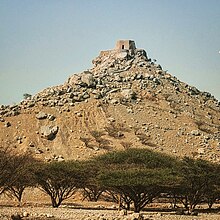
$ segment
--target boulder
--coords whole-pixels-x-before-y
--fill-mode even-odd
[[[16,215],[11,215],[11,219],[14,220],[22,220],[22,217],[18,214],[14,214]]]
[[[40,129],[40,133],[43,139],[44,138],[48,140],[53,140],[56,136],[57,133],[59,129],[58,126],[52,126],[48,125],[50,126],[42,126]]]
[[[196,136],[200,136],[201,135],[199,130],[192,130],[191,133],[191,135]]]
[[[90,73],[92,72],[86,71],[84,72],[83,73],[81,77],[81,82],[84,84],[86,84],[86,86],[91,87],[95,86],[95,80],[92,74]]]
[[[121,92],[122,96],[127,99],[135,99],[136,97],[136,93],[131,89],[123,89]]]
[[[116,58],[121,59],[125,59],[127,57],[128,53],[127,51],[123,51],[121,52],[120,52],[116,54]]]
[[[36,116],[36,118],[40,120],[45,119],[47,118],[47,114],[43,112],[39,112]]]
[[[4,118],[0,118],[0,122],[5,122]]]
[[[75,85],[79,84],[80,78],[78,75],[79,74],[75,74],[70,77],[69,78],[67,82],[67,83],[71,85]]]
[[[11,125],[11,123],[9,122],[5,122],[5,127],[10,127]]]
[[[59,155],[57,159],[58,163],[59,162],[65,161],[64,157],[60,155]]]

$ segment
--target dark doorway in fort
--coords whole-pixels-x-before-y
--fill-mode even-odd
[[[122,45],[122,49],[124,49],[124,45]]]

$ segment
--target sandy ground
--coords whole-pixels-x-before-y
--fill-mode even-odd
[[[11,219],[10,216],[17,213],[21,215],[28,216],[28,218],[22,218],[25,219],[39,219],[64,220],[127,220],[133,220],[135,215],[131,212],[126,215],[122,215],[122,213],[118,211],[114,210],[94,210],[78,209],[74,209],[63,207],[58,208],[42,207],[27,207],[23,208],[15,207],[0,207],[0,220],[6,220]],[[159,212],[142,212],[144,219],[149,220],[216,220],[220,219],[220,214],[207,214],[201,213],[197,216],[184,216],[176,215],[171,212],[167,213]]]
[[[3,195],[0,198],[0,220],[7,220],[11,219],[11,215],[18,214],[22,216],[28,216],[21,219],[28,220],[134,220],[135,217],[132,211],[127,213],[127,215],[124,215],[123,211],[117,211],[117,204],[109,202],[102,201],[94,202],[89,202],[80,200],[78,196],[74,198],[65,201],[61,207],[57,208],[52,208],[51,206],[50,199],[43,193],[38,189],[30,189],[25,192],[23,200],[23,205],[19,208],[16,201]],[[177,215],[173,212],[144,211],[140,213],[143,214],[145,220],[220,220],[220,211],[215,213],[200,213],[196,216]],[[155,210],[155,204],[149,204],[148,206],[149,210]],[[214,207],[220,210],[218,204]],[[207,208],[207,204],[205,206],[199,208]]]

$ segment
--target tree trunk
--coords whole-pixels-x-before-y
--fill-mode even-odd
[[[57,208],[59,206],[55,198],[51,197],[52,206],[53,208]]]
[[[119,195],[118,198],[118,210],[120,211],[122,206],[122,202],[121,195]]]
[[[139,213],[140,211],[140,207],[134,200],[134,211],[135,213]]]
[[[126,209],[129,210],[130,210],[130,206],[131,202],[126,202]]]
[[[211,209],[214,203],[215,202],[210,202],[212,201],[208,202],[208,206],[210,210]]]

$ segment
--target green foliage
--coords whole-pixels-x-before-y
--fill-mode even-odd
[[[20,206],[21,202],[23,193],[25,189],[26,188],[34,185],[33,178],[33,176],[30,170],[30,168],[36,161],[31,155],[24,153],[26,154],[16,154],[8,149],[1,148],[0,151],[0,195],[1,193],[5,193],[10,197],[15,197],[18,201]]]
[[[104,191],[104,187],[100,185],[98,181],[97,176],[99,173],[101,168],[99,166],[94,160],[88,160],[90,161],[80,162],[82,163],[82,167],[81,167],[83,175],[84,175],[84,182],[81,186],[82,190],[83,188],[83,193],[84,199],[88,199],[90,201],[97,201],[103,192]]]
[[[1,148],[0,151],[0,194],[1,194],[5,191],[5,187],[12,181],[10,181],[13,176],[13,175],[10,171],[10,159],[11,157],[7,149],[5,149]]]
[[[32,97],[32,95],[27,93],[24,93],[23,96],[24,99],[27,99]]]
[[[0,149],[0,193],[5,193],[16,198],[21,202],[23,192],[26,187],[37,186],[46,193],[50,197],[53,207],[59,207],[64,200],[70,197],[75,193],[77,189],[83,189],[84,198],[90,201],[97,201],[102,193],[105,191],[111,192],[118,202],[123,203],[123,207],[129,209],[132,204],[136,213],[144,208],[146,204],[150,203],[157,197],[161,195],[168,195],[176,201],[181,201],[189,213],[193,212],[197,204],[203,201],[207,202],[210,209],[213,204],[220,196],[220,165],[210,163],[208,161],[186,158],[179,160],[165,154],[145,149],[139,149],[129,148],[125,150],[110,152],[103,155],[97,156],[90,160],[84,161],[73,161],[44,163],[37,161],[28,154],[21,155],[17,155],[7,150]],[[100,138],[103,134],[95,132],[93,134],[96,138]]]
[[[37,183],[44,192],[50,196],[53,208],[54,207],[58,207],[61,205],[62,201],[70,197],[74,194],[76,190],[84,181],[83,176],[81,170],[81,164],[77,162],[69,161],[71,162],[53,162],[49,164],[42,164],[34,171],[36,180]]]
[[[176,159],[170,156],[157,152],[152,151],[147,149],[141,149],[131,148],[124,151],[116,151],[105,154],[97,157],[96,160],[101,162],[104,164],[121,164],[132,165],[136,166],[141,165],[141,167],[154,168],[171,168],[175,167],[177,162]]]
[[[97,157],[96,159],[99,163],[103,164],[104,169],[100,172],[98,177],[101,185],[120,194],[122,198],[127,198],[134,203],[134,208],[135,212],[139,212],[148,203],[152,202],[153,198],[157,197],[164,189],[164,188],[172,186],[176,184],[178,177],[172,168],[178,163],[175,159],[169,156],[159,153],[144,149],[127,149],[129,150],[108,153],[104,155]]]
[[[14,175],[10,178],[10,182],[8,182],[6,188],[5,186],[6,193],[7,195],[11,197],[11,196],[15,197],[18,201],[20,206],[21,202],[23,193],[26,187],[33,187],[35,183],[34,182],[34,177],[32,171],[31,173],[31,169],[37,162],[31,155],[27,154],[22,154],[24,155],[12,155],[10,158],[10,164],[9,171]]]
[[[181,165],[180,165],[178,173],[181,178],[180,185],[177,191],[180,196],[181,200],[184,205],[188,210],[189,213],[193,212],[197,204],[198,204],[203,200],[205,196],[208,196],[210,192],[214,190],[218,187],[220,178],[219,172],[217,170],[217,166],[207,161],[203,160],[200,159],[196,160],[186,157],[182,160],[182,161]]]

